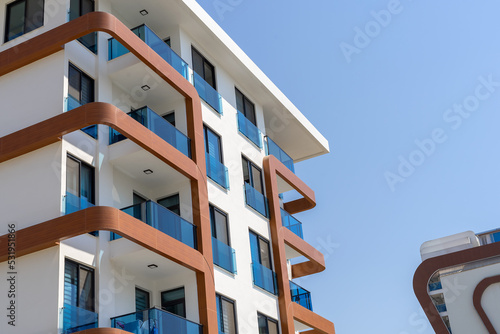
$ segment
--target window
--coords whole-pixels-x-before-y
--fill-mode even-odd
[[[95,191],[94,187],[95,181],[94,168],[69,155],[67,156],[66,171],[66,193],[83,200],[81,202],[85,201],[91,204],[95,204]]]
[[[204,127],[204,133],[205,145],[206,153],[207,153],[218,162],[222,163],[222,149],[220,136],[213,131],[209,128],[205,126]]]
[[[259,192],[259,193],[264,194],[262,175],[261,170],[253,163],[244,157],[242,157],[243,174],[244,178],[244,182],[247,183]]]
[[[150,293],[140,288],[136,287],[135,290],[135,294],[136,312],[142,311],[147,309],[150,308]]]
[[[236,101],[237,111],[241,112],[252,124],[257,125],[256,123],[255,108],[254,104],[244,95],[236,88],[235,87],[236,97]]]
[[[173,289],[174,290],[165,291],[161,293],[161,306],[164,310],[169,312],[180,316],[186,318],[185,292],[184,287]]]
[[[164,198],[157,201],[158,203],[159,204],[171,211],[180,216],[180,205],[179,194],[175,194]]]
[[[250,241],[251,253],[252,263],[257,263],[269,269],[272,269],[272,264],[270,254],[270,250],[269,241],[258,235],[250,230]]]
[[[92,102],[94,102],[94,80],[73,65],[71,63],[69,66],[69,71],[68,75],[69,79],[69,95],[77,101],[82,105]]]
[[[88,13],[95,11],[95,0],[70,0],[70,6],[69,21],[73,20]],[[93,53],[97,54],[97,31],[89,34],[78,39],[79,42],[89,49]]]
[[[209,206],[210,213],[210,217],[212,232],[212,236],[216,239],[220,241],[229,246],[230,246],[228,228],[227,218],[227,214],[226,214],[219,209],[211,205]]]
[[[279,334],[278,323],[277,321],[266,316],[262,314],[258,313],[258,318],[259,334]]]
[[[69,305],[78,307],[93,312],[95,311],[94,279],[94,271],[93,269],[70,260],[66,259],[65,261],[64,284],[64,303]]]
[[[237,331],[234,301],[220,295],[216,295],[217,308],[218,318],[218,323],[219,333],[237,334]]]
[[[173,112],[167,113],[167,114],[162,116],[162,118],[166,120],[168,122],[175,127],[175,112],[171,111]]]
[[[68,82],[68,91],[70,99],[75,106],[71,108],[68,107],[68,110],[73,109],[77,107],[94,101],[94,80],[84,73],[79,69],[73,65],[69,63]],[[93,126],[86,127],[81,130],[89,135],[95,139],[97,139],[97,125],[91,125]]]
[[[194,48],[192,48],[192,52],[193,70],[209,84],[212,88],[216,89],[215,69],[213,65],[200,53]]]
[[[164,39],[164,41],[170,48],[171,46],[171,39],[172,38],[168,37]]]
[[[7,42],[44,25],[44,0],[18,0],[7,5],[6,12],[6,21],[4,41]]]

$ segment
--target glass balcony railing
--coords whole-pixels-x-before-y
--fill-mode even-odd
[[[289,169],[294,173],[295,173],[293,159],[283,150],[272,140],[271,141],[270,137],[266,136],[266,154],[268,155],[272,155],[274,156],[280,161]]]
[[[250,120],[245,117],[245,115],[238,111],[237,113],[238,123],[238,130],[253,143],[257,146],[257,147],[262,148],[262,137],[261,132]]]
[[[436,307],[439,313],[446,312],[447,310],[446,304],[442,303],[444,304],[437,304]]]
[[[282,224],[291,231],[298,236],[303,239],[303,236],[302,223],[295,218],[286,211],[283,209],[281,209],[281,216]]]
[[[159,37],[148,27],[144,24],[130,30],[134,33],[182,75],[188,80],[189,80],[187,63],[178,55]],[[112,60],[125,54],[129,53],[129,50],[116,40],[113,38],[108,39],[108,60]]]
[[[208,104],[217,112],[222,115],[223,114],[222,107],[222,102],[220,94],[199,75],[195,72],[193,72],[193,83],[201,99],[202,99]]]
[[[248,205],[265,217],[268,217],[268,205],[267,198],[249,184],[245,182],[244,184],[244,188],[246,203]]]
[[[71,96],[68,96],[65,101],[65,107],[66,111],[69,111],[77,108],[81,106],[82,104],[76,99]],[[93,125],[80,129],[84,132],[93,138],[96,139],[98,138],[97,127],[97,125]]]
[[[148,201],[143,203],[134,205],[121,209],[124,212],[164,233],[174,238],[195,249],[197,248],[196,226],[187,221],[161,205],[151,201]],[[114,233],[111,233],[111,240],[115,240],[122,237]]]
[[[185,155],[191,158],[191,140],[170,123],[146,106],[128,113],[131,117],[153,132],[167,142],[176,148]],[[125,139],[126,137],[110,127],[110,134],[109,143],[110,145]]]
[[[235,250],[229,246],[224,243],[213,237],[212,238],[212,244],[213,256],[214,264],[236,275],[236,269]]]
[[[278,295],[277,280],[276,273],[270,269],[258,263],[252,263],[253,283],[257,286],[275,295]]]
[[[77,332],[98,327],[98,314],[94,312],[68,304],[64,304],[62,311],[62,334],[68,334]]]
[[[308,291],[291,281],[290,280],[290,285],[291,297],[292,301],[312,311],[313,311],[312,305],[311,296],[310,292]]]
[[[84,197],[80,197],[73,194],[67,192],[65,196],[63,197],[63,201],[64,213],[66,214],[70,214],[93,206],[95,205],[91,203]]]
[[[228,170],[226,166],[225,166],[212,156],[206,152],[206,166],[207,176],[215,182],[224,188],[229,190],[229,185]]]
[[[429,283],[429,291],[434,291],[442,289],[442,284],[439,280],[438,282]]]
[[[202,334],[202,327],[201,325],[169,312],[156,308],[152,308],[146,310],[111,318],[111,327],[135,334]]]

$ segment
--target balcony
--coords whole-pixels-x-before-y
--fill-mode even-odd
[[[290,282],[290,287],[291,297],[292,301],[310,310],[311,311],[313,311],[312,305],[311,296],[310,292],[291,281]]]
[[[442,284],[439,280],[438,282],[429,283],[428,285],[429,287],[429,291],[434,291],[442,289]]]
[[[238,123],[238,130],[253,143],[258,147],[262,149],[262,140],[261,131],[249,120],[242,113],[238,111],[237,113]]]
[[[93,206],[95,205],[91,203],[84,197],[80,197],[73,194],[67,192],[65,196],[63,197],[63,201],[64,213],[66,214],[70,214]]]
[[[195,249],[197,248],[196,226],[192,224],[166,208],[152,201],[148,201],[143,203],[134,205],[122,209],[120,210],[162,232],[174,238]],[[122,237],[114,233],[111,233],[111,240],[115,240]]]
[[[443,304],[437,304],[436,307],[439,313],[446,312],[447,312],[447,308],[445,303],[441,303]]]
[[[146,106],[128,113],[132,118],[153,132],[167,142],[176,148],[185,155],[191,159],[191,143],[190,139],[171,124]],[[126,139],[126,137],[110,127],[110,133],[109,144],[111,145],[122,140]]]
[[[226,166],[225,166],[212,156],[206,152],[206,166],[207,176],[222,187],[229,190],[229,185],[228,170]]]
[[[98,327],[98,314],[94,312],[81,308],[67,304],[64,304],[62,311],[62,334],[68,334],[77,332]]]
[[[77,108],[81,106],[81,103],[77,100],[71,96],[69,95],[65,100],[65,111],[69,111]],[[97,129],[97,125],[92,125],[81,129],[81,132],[82,131],[90,136],[95,139],[99,138],[98,137]]]
[[[249,184],[245,182],[244,184],[244,188],[246,203],[248,205],[262,215],[267,218],[268,216],[268,205],[267,198]]]
[[[159,37],[148,27],[144,24],[132,29],[133,32],[167,62],[176,70],[188,80],[189,80],[187,63],[178,55]],[[129,53],[129,50],[116,40],[113,38],[108,39],[108,60],[112,60],[125,54]]]
[[[253,283],[257,286],[275,295],[278,295],[277,280],[276,273],[270,269],[258,263],[252,263]]]
[[[201,99],[202,99],[209,105],[218,113],[222,115],[223,114],[222,107],[222,103],[220,94],[211,86],[199,75],[195,72],[193,72],[193,82],[194,86],[198,93]]]
[[[111,318],[111,327],[135,334],[168,334],[172,333],[179,334],[202,334],[202,326],[196,323],[190,321],[184,318],[163,310],[156,308],[152,308],[146,310],[128,314],[117,317]]]
[[[235,250],[212,236],[212,245],[214,265],[215,264],[233,274],[236,274],[236,269]]]
[[[303,236],[302,223],[295,218],[286,211],[283,209],[281,209],[281,215],[282,225],[289,229],[291,231],[298,236],[303,239]]]
[[[289,169],[294,173],[295,173],[293,159],[283,150],[273,141],[270,137],[266,136],[266,155],[273,155]]]

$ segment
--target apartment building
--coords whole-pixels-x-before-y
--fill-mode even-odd
[[[0,333],[156,333],[160,334],[223,333],[334,333],[334,324],[313,312],[311,294],[292,280],[325,270],[324,256],[304,239],[310,222],[301,223],[292,215],[315,207],[314,191],[294,173],[294,163],[328,153],[328,142],[194,0],[17,0],[0,2],[0,37],[0,95],[2,120],[0,124],[0,203],[1,231],[0,268],[6,278],[0,282],[0,301],[5,314],[0,325]]]
[[[451,333],[456,334],[491,334],[500,332],[500,319],[498,315],[500,304],[500,229],[477,234],[471,231],[461,233],[425,242],[421,247],[422,264],[418,268],[414,276],[413,284],[415,293],[435,332],[439,334]]]

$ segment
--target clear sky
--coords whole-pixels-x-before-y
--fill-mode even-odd
[[[469,230],[480,232],[500,227],[500,162],[498,149],[500,140],[500,2],[492,0],[473,1],[385,0],[362,1],[344,0],[299,1],[295,0],[197,0],[209,13],[322,133],[330,142],[331,154],[296,164],[296,172],[316,193],[318,204],[315,209],[297,216],[303,223],[305,239],[325,254],[327,268],[325,272],[299,280],[299,284],[312,292],[314,311],[335,322],[337,333],[404,334],[428,334],[433,333],[413,293],[412,284],[413,273],[420,263],[419,247],[425,241]]]

